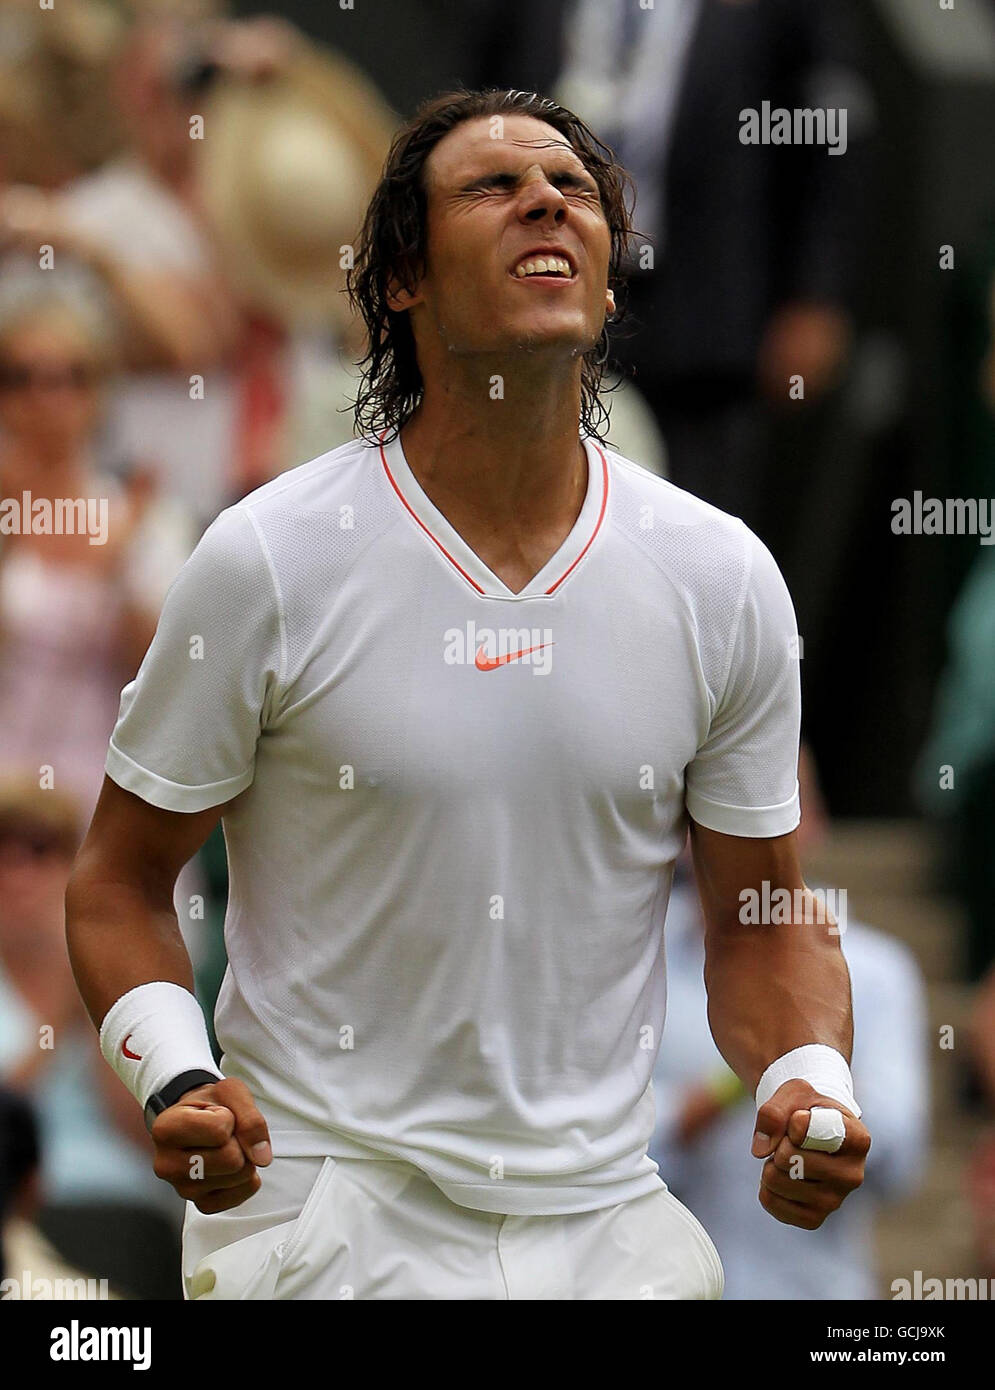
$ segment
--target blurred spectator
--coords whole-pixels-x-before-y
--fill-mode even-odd
[[[995,551],[982,547],[947,620],[948,661],[938,686],[931,732],[915,771],[920,804],[951,829],[952,849],[956,862],[956,883],[968,918],[967,965],[969,977],[977,980],[995,960],[995,933],[992,928],[991,907],[995,884],[995,732]]]
[[[148,476],[135,470],[113,477],[96,446],[103,390],[113,363],[112,346],[101,323],[85,303],[61,292],[49,279],[9,285],[0,300],[0,496],[20,507],[26,493],[35,505],[76,498],[92,503],[93,529],[72,534],[35,533],[22,514],[15,526],[5,522],[0,540],[0,769],[30,769],[37,780],[43,767],[52,767],[55,787],[76,793],[89,812],[99,793],[108,738],[116,717],[121,686],[134,673],[154,630],[161,599],[195,540],[190,523],[174,502],[157,497]]]
[[[697,894],[685,860],[679,866],[666,921],[668,992],[667,1018],[654,1077],[658,1124],[649,1150],[668,1185],[703,1223],[717,1245],[726,1273],[726,1299],[868,1299],[882,1296],[875,1281],[870,1218],[875,1204],[903,1196],[918,1180],[926,1160],[928,1109],[925,988],[915,959],[903,943],[848,918],[840,941],[850,969],[854,1017],[853,1071],[856,1095],[874,1139],[862,1193],[812,1233],[777,1223],[758,1204],[761,1163],[749,1153],[757,1109],[716,1049],[707,1023],[703,924]],[[803,848],[810,848],[822,834],[818,793],[806,757],[801,764]]]
[[[57,196],[43,197],[20,188],[9,191],[1,214],[8,234],[29,253],[46,244],[54,246],[57,265],[70,257],[91,267],[105,280],[120,327],[122,365],[126,370],[110,392],[108,425],[118,452],[145,460],[156,470],[165,490],[182,498],[203,526],[225,501],[223,424],[218,421],[222,393],[205,389],[204,399],[191,402],[189,377],[196,372],[207,378],[233,350],[239,330],[235,308],[192,204],[194,146],[189,122],[200,104],[186,25],[164,19],[133,24],[116,57],[111,88],[126,140],[125,151]]]
[[[30,1098],[38,1115],[42,1151],[40,1227],[62,1254],[87,1272],[149,1297],[175,1295],[180,1203],[152,1174],[151,1151],[140,1110],[100,1055],[95,1032],[85,1016],[66,953],[63,897],[68,875],[82,831],[78,804],[54,790],[41,791],[35,783],[0,782],[0,1081]]]
[[[6,1234],[10,1220],[32,1208],[40,1155],[36,1121],[30,1103],[17,1092],[0,1087],[0,1280],[7,1275]]]
[[[40,1166],[41,1160],[37,1122],[30,1102],[20,1093],[0,1086],[0,1299],[53,1300],[103,1298],[114,1300],[121,1296],[114,1290],[64,1260],[34,1223],[41,1200]]]
[[[965,966],[969,979],[979,982],[971,1020],[971,1065],[967,1079],[967,1095],[988,1122],[973,1151],[966,1176],[972,1214],[975,1248],[983,1275],[995,1279],[995,1085],[995,939],[991,909],[995,887],[995,550],[972,535],[946,541],[959,549],[957,568],[966,574],[946,621],[946,662],[937,687],[929,734],[914,773],[919,804],[945,831],[950,886],[957,894],[966,917]],[[950,422],[955,439],[957,461],[956,492],[962,496],[991,497],[995,489],[995,234],[990,219],[975,255],[964,267],[952,323],[954,402]]]
[[[177,494],[205,526],[228,503],[280,470],[352,437],[346,399],[354,378],[337,353],[345,332],[342,248],[351,241],[388,144],[394,118],[365,79],[341,60],[311,49],[294,29],[277,21],[190,21],[161,15],[135,23],[115,63],[114,91],[127,140],[126,152],[56,195],[11,188],[0,206],[0,233],[34,256],[44,244],[95,269],[106,285],[121,323],[123,364],[130,369],[110,394],[109,428],[119,453],[147,460],[168,492]]]
[[[211,86],[205,117],[208,134],[198,150],[197,183],[200,206],[242,314],[242,333],[233,364],[236,392],[233,404],[232,464],[239,493],[286,467],[329,450],[352,437],[351,399],[359,382],[355,363],[363,350],[362,326],[353,315],[345,291],[345,274],[365,210],[393,134],[396,118],[364,75],[336,53],[310,45],[290,27],[265,18],[250,24],[228,25],[214,47],[220,72]]]

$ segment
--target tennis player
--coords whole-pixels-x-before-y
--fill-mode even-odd
[[[813,1229],[861,1182],[869,1138],[852,1092],[850,984],[836,933],[811,907],[796,857],[799,648],[791,599],[767,549],[743,524],[622,458],[607,445],[598,390],[629,226],[626,176],[580,119],[535,93],[451,93],[427,104],[398,135],[368,212],[349,286],[369,334],[355,441],[273,480],[218,516],[172,587],[143,667],[123,693],[102,795],[68,892],[68,941],[77,978],[107,1059],[146,1109],[158,1173],[185,1198],[184,1293],[192,1298],[718,1299],[724,1282],[716,1249],[698,1222],[669,1192],[646,1150],[655,1122],[650,1080],[665,1014],[663,930],[674,862],[689,830],[707,927],[708,1013],[719,1050],[756,1097],[760,1203],[778,1220]],[[224,1059],[215,1066],[173,908],[175,878],[221,817],[230,861],[226,975],[215,1014]],[[796,904],[786,921],[742,921],[743,895],[763,888]]]

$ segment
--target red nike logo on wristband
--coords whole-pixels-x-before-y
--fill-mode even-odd
[[[547,644],[542,644],[494,658],[488,657],[485,653],[485,649],[482,645],[476,653],[475,664],[479,671],[491,671],[503,665],[516,660],[533,652],[542,650]]]
[[[142,1056],[129,1050],[127,1044],[133,1034],[129,1033],[122,1042],[121,1049],[123,1055],[132,1060],[142,1060]]]

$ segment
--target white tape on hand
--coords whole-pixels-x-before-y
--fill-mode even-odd
[[[793,1049],[770,1064],[760,1079],[756,1093],[756,1103],[758,1111],[786,1081],[793,1080],[807,1081],[818,1094],[837,1101],[856,1117],[860,1117],[861,1111],[854,1098],[851,1073],[845,1058],[837,1050],[821,1044],[806,1044]]]
[[[838,1151],[847,1136],[844,1118],[841,1112],[833,1108],[815,1106],[811,1108],[809,1125],[805,1138],[800,1147],[804,1149],[833,1153]]]

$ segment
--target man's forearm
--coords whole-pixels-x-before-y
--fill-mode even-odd
[[[193,992],[193,972],[169,893],[164,889],[154,894],[137,884],[116,879],[91,860],[84,850],[71,877],[66,896],[67,941],[70,959],[79,990],[93,1022],[98,1028],[109,1008],[127,992],[149,981],[169,981]]]
[[[831,934],[832,922],[795,922],[776,925],[745,925],[737,920],[722,926],[712,925],[706,935],[706,981],[710,1027],[719,1052],[751,1092],[770,1063],[799,1046],[819,1042],[837,1050],[849,1061],[852,1045],[850,975],[836,935]]]

